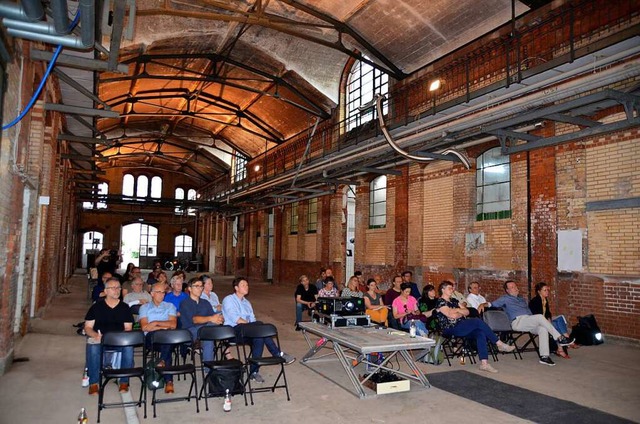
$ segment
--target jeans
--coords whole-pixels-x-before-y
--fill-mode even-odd
[[[252,351],[252,358],[259,358],[262,356],[265,345],[273,357],[279,357],[281,353],[280,348],[275,343],[271,337],[264,338],[255,338],[251,339]],[[242,330],[243,326],[255,324],[263,324],[259,321],[253,322],[255,323],[241,324],[237,325],[234,329],[236,334],[236,343],[244,343],[245,341],[242,335]],[[258,372],[259,366],[252,364],[250,368],[250,374]]]
[[[89,384],[98,384],[100,376],[100,372],[101,356],[103,353],[101,344],[92,344],[86,343],[86,367],[88,368],[89,380]],[[109,350],[121,352],[121,368],[133,368],[134,364],[133,355],[133,347],[126,347],[124,348],[110,348]],[[122,378],[118,381],[121,383],[128,383],[130,378]]]
[[[553,325],[560,334],[568,334],[568,328],[566,319],[564,315],[560,315],[552,319],[552,323]]]
[[[425,325],[422,321],[418,320],[414,320],[414,322],[416,326],[416,331],[417,335],[427,337],[428,333],[428,331]],[[408,330],[410,329],[411,324],[411,320],[408,320],[401,324],[401,328]]]
[[[295,323],[297,324],[302,321],[302,315],[303,311],[308,310],[310,310],[310,308],[306,305],[296,302],[296,319]]]
[[[214,341],[200,341],[200,343],[202,354],[202,361],[212,361],[214,358]],[[198,326],[189,327],[188,329],[191,333],[194,341],[198,336],[198,329],[203,325],[196,325]],[[216,325],[214,324],[204,324],[207,325]]]
[[[447,337],[451,336],[462,337],[466,339],[471,338],[475,339],[477,348],[478,355],[481,360],[488,360],[488,355],[487,340],[494,344],[497,343],[498,339],[494,332],[489,327],[486,323],[478,318],[468,318],[460,321],[453,327],[443,331],[443,335]]]
[[[160,357],[164,362],[168,366],[172,364],[172,346],[163,344],[155,346],[156,350],[160,353]],[[151,350],[151,344],[152,336],[153,332],[148,332],[145,337],[145,341],[147,349]],[[173,381],[173,376],[169,375],[165,375],[164,378],[166,382]]]

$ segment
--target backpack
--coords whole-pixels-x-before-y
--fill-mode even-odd
[[[165,383],[164,380],[160,374],[156,369],[156,366],[161,362],[161,358],[152,358],[145,364],[144,371],[145,384],[149,390],[156,390],[164,387]]]
[[[221,367],[213,370],[208,380],[209,390],[209,396],[216,397],[225,396],[227,388],[230,395],[243,394],[244,392],[244,386],[242,379],[243,367]]]
[[[576,343],[580,345],[596,345],[604,343],[604,338],[598,325],[594,315],[590,314],[583,317],[578,317],[578,323],[572,327],[571,338],[575,338]],[[595,336],[599,334],[599,337]]]

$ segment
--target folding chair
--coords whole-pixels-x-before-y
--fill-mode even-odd
[[[483,315],[483,319],[487,325],[491,328],[502,341],[515,347],[513,354],[516,359],[520,358],[522,361],[522,357],[521,353],[524,352],[528,345],[532,344],[534,349],[537,351],[537,345],[535,341],[535,334],[513,330],[511,326],[511,321],[505,311],[499,310],[486,310]],[[521,337],[530,337],[522,347],[518,347],[517,342]]]
[[[108,332],[102,336],[102,351],[100,363],[99,391],[98,402],[98,413],[97,422],[99,423],[102,409],[135,405],[139,407],[144,403],[144,418],[147,418],[146,405],[146,386],[144,382],[144,367],[124,368],[115,369],[104,363],[104,352],[108,350],[127,348],[141,348],[143,357],[146,358],[146,351],[144,333],[140,331],[123,331],[121,332]],[[104,390],[109,381],[112,380],[126,377],[139,379],[141,383],[141,389],[138,401],[104,403]]]
[[[271,324],[250,324],[248,325],[243,325],[242,331],[243,341],[242,348],[246,370],[246,377],[245,386],[248,386],[248,391],[252,405],[254,405],[253,398],[253,394],[268,391],[274,392],[278,388],[284,388],[287,396],[287,400],[290,401],[290,399],[284,366],[285,364],[285,359],[279,356],[260,357],[254,358],[253,356],[251,340],[255,338],[275,338],[276,345],[280,346],[278,334],[276,327]],[[250,373],[251,365],[264,366],[280,366],[280,371],[273,385],[268,387],[253,388],[251,384]],[[283,384],[279,385],[278,384],[282,376]]]
[[[155,367],[161,377],[168,376],[190,375],[192,379],[188,395],[183,397],[174,397],[157,399],[157,390],[153,390],[152,400],[154,419],[156,416],[156,404],[161,403],[180,401],[186,400],[190,402],[191,398],[195,399],[197,413],[199,413],[197,382],[194,351],[190,351],[191,363],[177,364],[166,364],[161,367]],[[165,330],[153,332],[151,352],[156,352],[156,345],[170,345],[174,348],[182,345],[187,346],[192,346],[192,337],[190,332],[184,328],[179,330]]]
[[[238,359],[226,359],[225,355],[229,348],[231,342],[235,342],[235,333],[234,328],[227,325],[221,325],[217,326],[205,325],[200,328],[198,332],[198,339],[201,343],[206,341],[210,341],[214,343],[214,358],[210,361],[204,361],[202,353],[200,351],[202,378],[202,385],[199,396],[200,399],[204,398],[207,412],[208,410],[208,397],[216,397],[225,396],[225,393],[212,393],[207,390],[208,383],[217,373],[221,374],[227,372],[232,373],[235,371],[239,372],[239,377],[238,384],[230,388],[229,394],[232,395],[240,394],[244,395],[245,405],[247,405],[246,394],[244,388],[244,372],[245,368],[243,362]],[[240,350],[236,343],[236,355],[240,357]],[[208,372],[204,371],[208,368]]]

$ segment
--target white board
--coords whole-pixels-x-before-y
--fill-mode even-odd
[[[583,271],[582,256],[582,230],[559,230],[557,247],[558,269],[560,271]]]

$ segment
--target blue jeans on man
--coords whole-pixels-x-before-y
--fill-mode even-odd
[[[251,339],[252,351],[252,358],[259,358],[262,356],[265,345],[273,357],[279,357],[281,353],[280,348],[275,343],[271,337],[263,338],[259,337]],[[243,337],[243,327],[263,323],[260,321],[244,324],[240,324],[234,327],[237,343],[244,343],[245,341]],[[258,372],[259,366],[254,364],[252,364],[250,368],[250,374]]]
[[[155,346],[155,350],[159,352],[161,361],[164,361],[165,365],[168,366],[172,364],[172,345],[160,344]],[[150,350],[152,346],[152,342],[153,332],[148,332],[145,336],[146,347]],[[173,375],[165,375],[164,378],[165,382],[173,381]]]
[[[86,362],[88,370],[90,384],[98,384],[100,375],[101,354],[102,356],[103,354],[102,344],[93,344],[87,343],[86,348]],[[121,354],[120,368],[133,368],[134,364],[133,355],[133,347],[126,347],[122,348],[109,348],[109,351],[120,352]],[[129,377],[119,379],[119,383],[129,383]]]
[[[296,325],[300,322],[302,321],[302,315],[303,311],[308,310],[310,310],[310,308],[306,305],[296,302],[296,322],[295,320]]]

